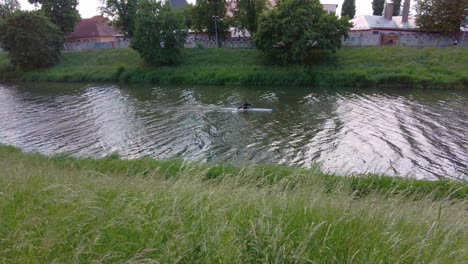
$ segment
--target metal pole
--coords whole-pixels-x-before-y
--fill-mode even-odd
[[[215,28],[216,42],[216,46],[219,47],[218,38],[218,33],[217,24],[217,20],[218,16],[214,16],[215,20]]]

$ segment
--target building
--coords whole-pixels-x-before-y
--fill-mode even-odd
[[[87,19],[82,19],[75,29],[68,38],[68,42],[74,43],[81,42],[87,43],[88,42],[100,43],[105,42],[111,42],[116,41],[123,36],[123,35],[115,30],[110,26],[106,23],[105,19],[101,16],[97,16]]]
[[[434,33],[429,33],[421,32],[417,26],[415,17],[410,16],[410,0],[404,0],[403,8],[401,16],[392,16],[394,3],[393,0],[386,0],[384,5],[383,16],[378,16],[366,15],[357,17],[351,20],[353,26],[349,33],[349,37],[343,40],[343,46],[353,47],[374,46],[410,46],[414,47],[437,46],[449,46],[454,44],[454,39]]]
[[[322,3],[322,5],[324,9],[325,10],[329,13],[336,13],[336,10],[338,6],[338,4],[326,4]]]

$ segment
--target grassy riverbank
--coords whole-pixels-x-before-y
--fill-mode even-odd
[[[378,263],[463,263],[468,244],[467,237],[466,208],[468,187],[465,183],[416,181],[383,177],[355,178],[334,177],[317,171],[280,167],[238,168],[218,165],[211,167],[192,165],[174,161],[158,162],[148,159],[125,161],[113,158],[99,160],[70,158],[62,156],[50,158],[37,154],[23,154],[15,148],[0,146],[0,262],[18,263],[43,262],[98,262],[113,263],[126,260],[132,262],[148,262],[152,259],[162,263],[183,262],[221,262],[240,263],[257,262]]]
[[[63,54],[63,60],[56,66],[46,70],[24,73],[8,73],[6,54],[0,54],[0,77],[11,78],[15,76],[25,81],[114,82],[168,84],[211,85],[295,86],[299,85],[352,87],[358,86],[393,85],[415,87],[450,88],[468,88],[468,48],[432,48],[420,49],[397,47],[393,48],[376,48],[344,49],[319,59],[309,67],[297,66],[279,66],[271,65],[258,50],[221,49],[187,49],[183,51],[185,58],[181,65],[174,67],[146,67],[137,53],[131,49],[84,52],[67,52]]]

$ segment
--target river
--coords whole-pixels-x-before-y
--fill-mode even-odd
[[[225,162],[238,165],[264,163],[308,167],[319,165],[324,171],[345,175],[360,173],[371,173],[428,179],[432,180],[445,178],[468,180],[468,93],[463,91],[388,89],[342,89],[223,87],[178,87],[65,84],[38,83],[34,84],[0,84],[0,144],[14,145],[26,151],[37,151],[45,154],[68,153],[78,156],[102,157],[117,152],[124,158],[135,158],[148,156],[158,159],[180,158],[200,162]],[[221,111],[221,107],[233,107],[246,100],[256,107],[273,108],[278,112],[270,113],[244,113]]]

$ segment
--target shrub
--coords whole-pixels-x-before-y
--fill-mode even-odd
[[[339,18],[324,11],[322,6],[318,0],[284,0],[278,2],[277,7],[260,18],[258,30],[254,37],[256,47],[264,52],[272,59],[278,62],[285,63],[302,63],[306,62],[313,52],[319,49],[334,51],[341,47],[341,38],[346,35],[351,26],[347,18]]]
[[[181,53],[180,49],[184,46],[186,34],[184,30],[185,24],[183,17],[178,13],[172,10],[169,4],[162,4],[153,0],[146,0],[141,2],[140,10],[136,19],[136,31],[131,43],[132,48],[136,50],[145,61],[147,63],[153,65],[166,65],[179,63],[181,59]]]
[[[49,21],[49,19],[37,11],[30,12],[24,11],[18,11],[7,17],[4,23],[0,25],[0,41],[3,48],[8,51],[11,62],[14,66],[27,70],[51,66],[57,63],[60,58],[60,50],[63,44],[63,37],[58,27]]]

